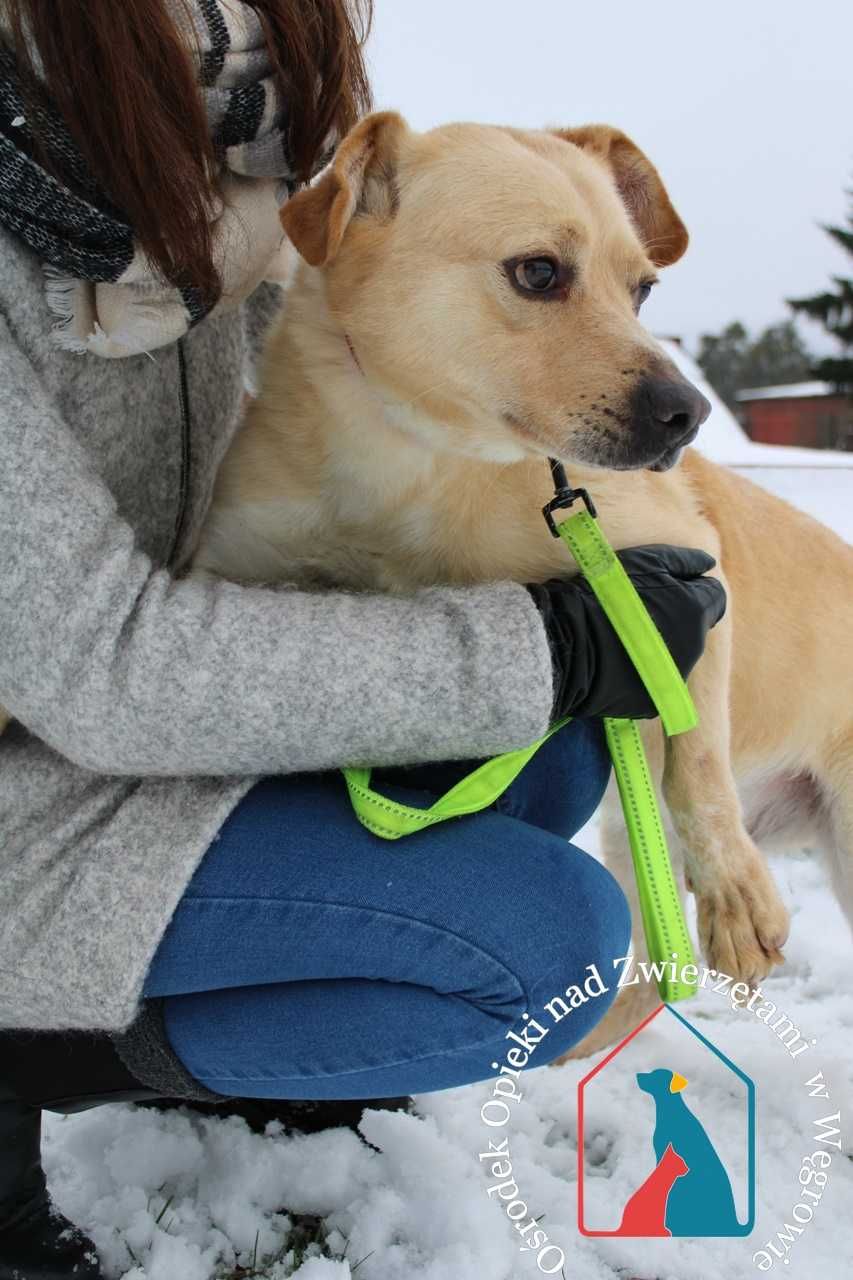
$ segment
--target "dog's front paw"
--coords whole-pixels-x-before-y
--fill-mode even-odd
[[[785,962],[781,949],[788,937],[790,917],[761,855],[754,855],[745,860],[738,874],[704,886],[696,892],[699,934],[702,948],[710,966],[736,980],[754,986],[768,975],[774,966]]]

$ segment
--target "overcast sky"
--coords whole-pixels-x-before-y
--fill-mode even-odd
[[[600,121],[617,125],[636,140],[655,162],[692,236],[686,257],[666,272],[643,313],[655,332],[681,335],[692,348],[700,332],[717,330],[735,317],[757,329],[788,315],[784,297],[818,291],[832,272],[850,274],[850,262],[816,224],[842,221],[848,204],[843,189],[853,184],[853,4],[848,0],[717,0],[703,5],[685,0],[583,0],[376,0],[375,29],[368,49],[377,106],[398,108],[416,129],[461,119],[535,127]],[[820,329],[807,323],[803,335],[826,350]]]

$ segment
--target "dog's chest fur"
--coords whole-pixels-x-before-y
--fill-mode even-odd
[[[432,492],[429,500],[414,494],[404,505],[377,513],[369,508],[366,494],[350,485],[337,501],[335,490],[309,497],[258,498],[236,506],[220,506],[212,511],[194,566],[243,582],[292,582],[301,585],[401,592],[429,585],[479,582],[498,579],[535,580],[575,571],[564,545],[551,541],[544,525],[533,524],[526,539],[520,539],[518,523],[485,513],[472,492],[470,505],[454,510],[452,518],[442,519]]]

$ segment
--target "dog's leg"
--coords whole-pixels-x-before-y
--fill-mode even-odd
[[[718,971],[753,984],[764,978],[773,966],[784,961],[780,950],[788,935],[789,918],[764,858],[745,830],[731,763],[729,705],[732,638],[731,616],[727,616],[709,635],[705,654],[688,681],[701,721],[695,730],[667,740],[663,791],[684,855],[686,883],[696,897],[700,941],[707,960]]]
[[[821,787],[827,803],[829,868],[834,888],[839,904],[853,930],[853,731],[832,745],[821,782]]]

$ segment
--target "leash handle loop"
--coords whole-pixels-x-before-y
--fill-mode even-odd
[[[427,809],[417,809],[382,795],[370,787],[371,768],[345,768],[343,772],[353,807],[363,825],[384,839],[398,839],[441,821],[478,812],[492,804],[510,785],[541,746],[572,718],[567,717],[556,724],[542,737],[527,747],[491,758],[463,778]]]

